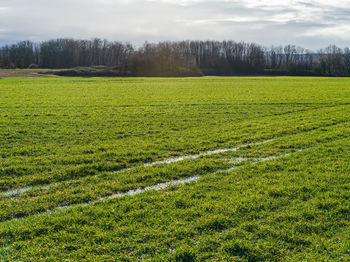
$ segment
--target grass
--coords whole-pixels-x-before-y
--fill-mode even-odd
[[[346,261],[350,255],[349,223],[350,151],[350,78],[247,77],[207,78],[14,78],[0,79],[0,188],[2,192],[29,187],[28,191],[11,195],[0,194],[0,260],[8,261],[49,260],[101,260],[222,261]],[[200,176],[200,180],[184,185],[171,186],[159,191],[148,191],[137,195],[96,202],[102,197],[117,193],[193,176]],[[240,149],[171,163],[160,163],[149,167],[143,164],[179,156],[184,156],[221,148],[236,148]],[[256,162],[258,158],[278,156],[268,161]],[[56,207],[71,205],[68,209],[57,210]],[[223,172],[234,166],[238,168]]]

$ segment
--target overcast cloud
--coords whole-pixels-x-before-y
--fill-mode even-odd
[[[83,38],[89,39],[95,37],[106,38],[110,40],[129,41],[136,44],[149,41],[196,39],[250,41],[266,45],[293,44],[299,45],[315,50],[332,43],[336,44],[342,47],[350,44],[350,0],[318,0],[304,1],[286,0],[282,1],[274,0],[261,1],[255,0],[222,0],[218,1],[202,0],[59,0],[0,0],[0,44],[11,43],[21,40],[27,40],[39,41],[54,38],[70,37],[78,39]]]

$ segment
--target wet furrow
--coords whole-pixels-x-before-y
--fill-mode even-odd
[[[66,210],[71,208],[75,208],[81,206],[86,206],[95,204],[101,202],[106,201],[117,198],[121,198],[129,196],[133,196],[139,194],[149,191],[157,191],[164,190],[170,186],[174,186],[185,185],[186,183],[195,182],[205,175],[212,175],[217,174],[221,172],[228,172],[236,169],[240,167],[244,167],[244,165],[240,165],[238,166],[233,166],[229,168],[224,170],[220,170],[200,176],[198,175],[179,179],[173,180],[166,182],[139,188],[129,190],[125,192],[116,192],[112,194],[104,196],[94,200],[76,204],[68,205],[58,205],[48,210],[38,210],[31,214],[26,214],[19,218],[12,218],[4,219],[0,222],[3,222],[16,219],[23,219],[29,216],[45,214],[51,214],[62,210]],[[241,158],[239,162],[243,162],[255,164],[285,157],[289,157],[293,153],[286,153],[280,155],[258,158]],[[294,153],[298,153],[303,151],[305,149],[298,149]]]

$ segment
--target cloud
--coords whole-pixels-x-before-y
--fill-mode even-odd
[[[11,8],[7,6],[0,6],[0,12],[3,13],[7,12],[11,10]]]
[[[2,0],[0,8],[0,44],[13,42],[26,39],[37,41],[60,37],[87,38],[99,37],[112,40],[129,41],[139,44],[146,40],[152,41],[192,39],[210,39],[221,40],[228,39],[258,42],[265,45],[292,44],[302,45],[315,50],[328,44],[333,43],[343,46],[349,42],[350,38],[349,30],[350,2],[343,0],[313,0],[309,1],[291,0],[280,1],[274,0],[221,0],[217,1],[205,0],[49,0]]]

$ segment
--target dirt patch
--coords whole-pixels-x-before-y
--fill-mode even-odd
[[[0,78],[11,77],[43,77],[47,78],[58,77],[52,74],[47,74],[47,73],[49,70],[45,69],[0,69]],[[53,72],[55,70],[51,70],[49,71]]]

